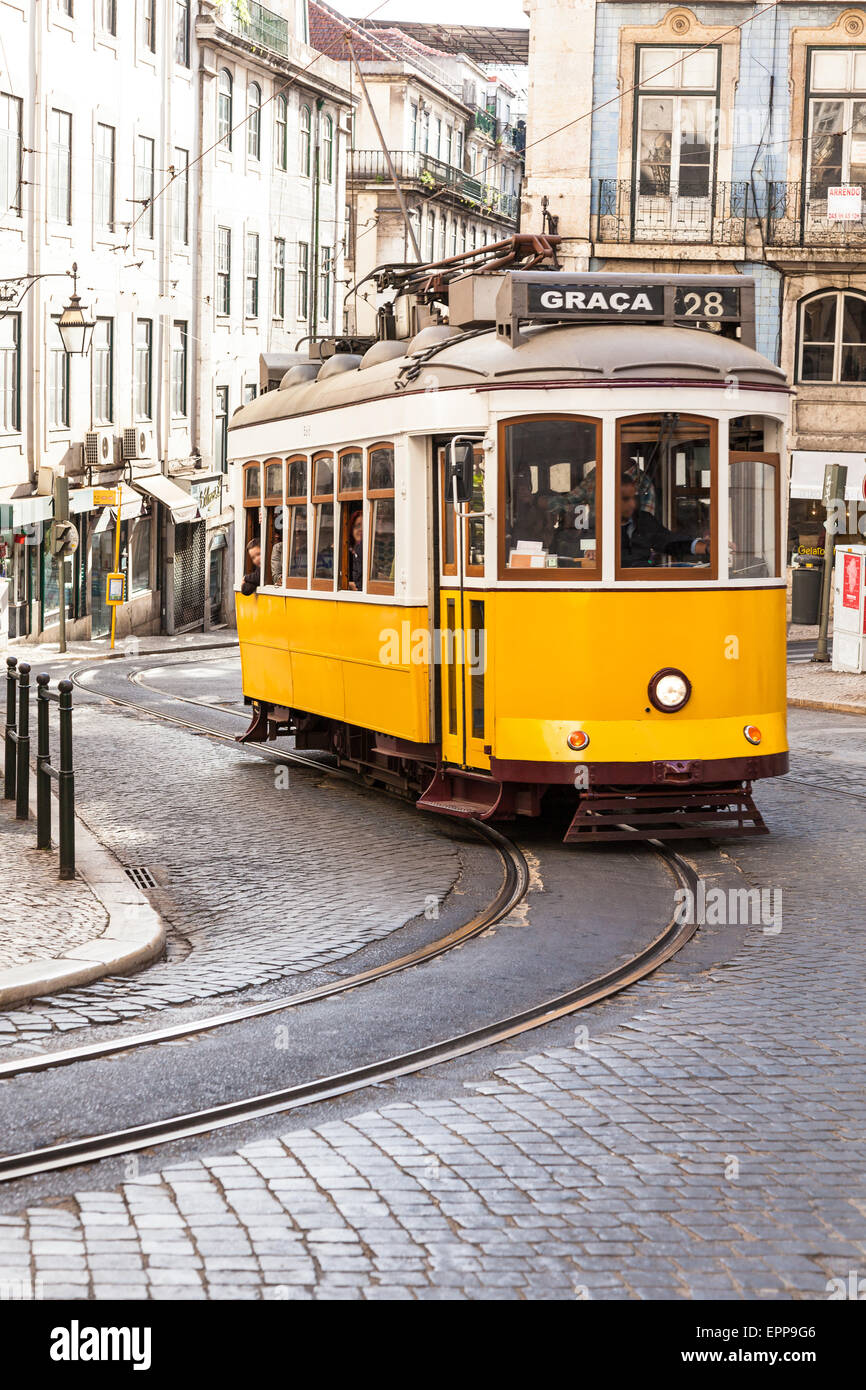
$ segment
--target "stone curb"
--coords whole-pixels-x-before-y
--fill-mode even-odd
[[[123,868],[77,816],[75,826],[77,875],[85,882],[108,915],[108,923],[100,935],[71,949],[62,957],[39,960],[0,970],[0,1008],[48,994],[89,983],[108,975],[130,974],[157,958],[164,949],[166,932],[163,920],[144,894],[130,881]],[[31,818],[35,821],[35,792],[31,798]]]
[[[174,647],[141,647],[132,653],[119,649],[114,651],[90,653],[68,652],[62,655],[55,652],[45,654],[41,648],[35,647],[28,648],[26,644],[14,647],[0,648],[0,657],[15,656],[19,661],[28,659],[28,650],[31,657],[41,657],[44,662],[72,661],[99,662],[132,657],[187,654],[210,650],[229,649],[239,646],[236,634],[234,639]],[[32,669],[33,660],[29,661]]]
[[[841,702],[822,702],[800,697],[789,697],[787,701],[789,706],[820,711],[859,715],[866,715],[866,705]]]

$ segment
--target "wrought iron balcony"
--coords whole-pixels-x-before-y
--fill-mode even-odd
[[[497,124],[495,115],[485,109],[480,108],[476,108],[474,114],[474,119],[473,124],[476,129],[487,135],[492,139],[496,138],[496,128]]]
[[[735,245],[744,244],[747,217],[756,215],[749,210],[751,197],[748,182],[716,183],[707,197],[695,196],[691,190],[686,195],[681,188],[672,184],[667,192],[644,193],[636,180],[601,179],[596,186],[596,241],[609,243],[660,242]]]
[[[418,151],[391,151],[391,157],[397,177],[403,184],[420,188],[432,193],[445,189],[453,196],[453,200],[472,210],[516,224],[519,216],[519,195],[506,194],[457,168],[426,153]],[[349,178],[359,182],[390,184],[390,173],[382,150],[351,150],[349,157]]]
[[[268,50],[287,57],[289,33],[287,19],[253,0],[249,0],[246,8],[249,14],[248,20],[241,17],[237,11],[232,10],[227,16],[227,24],[235,33]]]
[[[777,182],[768,185],[767,232],[767,243],[772,246],[803,247],[862,247],[866,241],[866,211],[862,204],[856,209],[856,218],[840,220],[830,216],[826,190],[797,182]]]

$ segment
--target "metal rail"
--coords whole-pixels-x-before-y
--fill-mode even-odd
[[[653,972],[680,949],[697,930],[697,923],[679,923],[675,917],[651,944],[628,961],[605,974],[518,1014],[428,1046],[328,1077],[181,1115],[0,1158],[0,1181],[10,1181],[190,1137],[350,1093],[363,1088],[414,1073],[498,1043],[506,1042],[536,1027],[570,1015],[617,992]],[[653,850],[664,858],[681,884],[694,888],[697,876],[688,864],[659,843],[653,843]]]

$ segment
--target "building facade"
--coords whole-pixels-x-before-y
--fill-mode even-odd
[[[339,245],[343,234],[347,97],[334,64],[308,47],[304,0],[287,0],[278,9],[188,0],[3,0],[0,109],[0,636],[34,640],[56,636],[62,600],[70,638],[102,637],[111,624],[104,579],[114,567],[115,509],[99,504],[99,490],[121,484],[120,565],[125,577],[125,601],[118,611],[119,635],[182,630],[233,620],[231,575],[222,555],[230,553],[232,517],[224,484],[227,417],[265,381],[260,359],[290,352],[312,327],[301,300],[319,266],[329,266],[313,248]],[[72,263],[78,266],[78,291],[95,329],[87,357],[67,357],[55,323],[72,292]],[[64,476],[80,545],[71,560],[60,566],[50,551],[56,475]],[[315,160],[329,122],[334,135],[329,184]],[[329,285],[331,316],[342,315],[336,287]]]
[[[862,194],[866,181],[866,10],[821,1],[756,8],[723,0],[690,6],[598,0],[526,0],[531,25],[527,171],[524,192],[524,228],[542,228],[542,197],[558,221],[563,265],[575,268],[746,273],[756,280],[758,349],[785,368],[796,388],[790,416],[789,555],[814,545],[822,516],[819,502],[825,462],[847,462],[849,500],[862,499],[866,450],[866,224]],[[566,67],[571,79],[566,90],[560,75]]]
[[[524,126],[517,114],[515,92],[467,56],[428,47],[397,28],[362,30],[317,0],[310,0],[311,41],[325,51],[344,53],[344,80],[358,98],[348,159],[347,188],[349,223],[345,265],[348,287],[364,280],[377,265],[416,260],[374,120],[348,56],[344,35],[349,34],[368,94],[406,202],[418,248],[424,261],[441,260],[503,239],[517,231],[523,162]],[[345,333],[371,335],[376,327],[376,290],[368,280],[346,299]]]

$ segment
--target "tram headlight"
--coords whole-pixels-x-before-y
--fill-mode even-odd
[[[660,712],[676,712],[684,707],[691,695],[691,684],[685,674],[675,668],[665,668],[655,674],[649,682],[648,691],[650,701]]]

